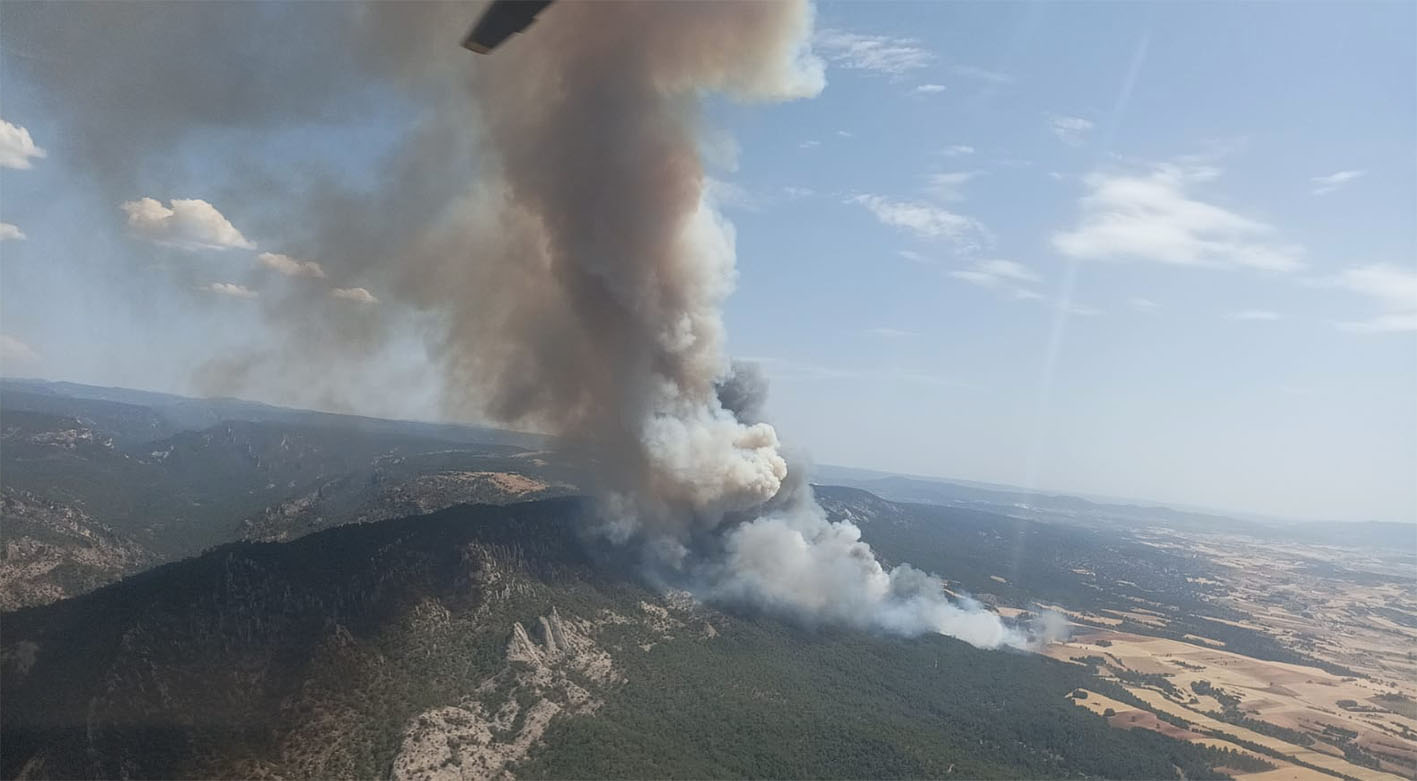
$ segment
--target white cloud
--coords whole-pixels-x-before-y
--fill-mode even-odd
[[[38,354],[30,346],[20,339],[0,332],[0,364],[12,362],[26,362],[38,360]]]
[[[867,333],[888,338],[900,338],[917,336],[918,332],[888,327],[875,327],[867,329]]]
[[[44,149],[36,145],[27,129],[4,120],[0,118],[0,168],[23,169],[30,169],[32,165],[31,160],[44,158],[48,155]]]
[[[864,35],[831,29],[818,31],[814,39],[814,47],[828,60],[834,64],[847,69],[862,70],[895,76],[929,65],[935,58],[934,54],[924,48],[919,40],[878,35]]]
[[[1358,333],[1380,333],[1417,331],[1417,269],[1380,263],[1349,268],[1332,277],[1313,281],[1315,285],[1341,288],[1370,298],[1384,313],[1367,320],[1335,323],[1340,330]]]
[[[990,241],[989,234],[982,224],[971,218],[925,203],[893,200],[879,195],[858,195],[848,200],[866,207],[883,224],[907,230],[923,238],[949,240],[962,249],[976,249]]]
[[[256,248],[213,205],[201,199],[171,199],[169,208],[150,196],[134,201],[127,201],[120,206],[128,216],[128,224],[139,234],[153,241],[189,248],[224,249],[232,248],[251,249]]]
[[[1102,310],[1090,306],[1078,304],[1068,304],[1062,307],[1066,313],[1075,316],[1083,316],[1087,317],[1098,316],[1102,314]]]
[[[799,148],[804,149],[813,149],[819,147],[821,144],[820,140],[810,139],[799,143]]]
[[[199,288],[204,291],[225,296],[242,299],[256,299],[259,295],[257,292],[239,284],[222,282],[216,282]]]
[[[839,137],[844,138],[852,138],[856,135],[853,132],[844,130],[837,130],[835,134]]]
[[[947,202],[956,202],[965,200],[962,190],[963,186],[983,172],[977,171],[957,172],[932,174],[929,178],[928,190],[934,197]]]
[[[23,240],[27,238],[23,231],[13,224],[5,222],[0,222],[0,241],[11,240]]]
[[[1017,262],[1000,259],[977,260],[969,269],[949,271],[948,275],[953,278],[986,288],[995,289],[1011,294],[1013,298],[1020,300],[1040,300],[1044,296],[1029,287],[1040,282],[1041,278],[1030,268]]]
[[[1323,283],[1345,289],[1371,298],[1386,308],[1396,310],[1417,310],[1417,270],[1400,267],[1392,264],[1379,263],[1349,268]]]
[[[1334,325],[1341,330],[1354,333],[1382,333],[1417,332],[1417,312],[1407,312],[1405,313],[1393,313],[1382,315],[1363,321],[1338,322]]]
[[[947,86],[936,83],[926,83],[918,85],[914,88],[914,92],[922,94],[934,94],[941,93],[947,90]]]
[[[975,154],[976,149],[972,146],[959,144],[961,145],[952,145],[947,147],[943,150],[943,154],[950,157],[955,157]]]
[[[783,187],[783,194],[788,198],[793,200],[810,197],[816,194],[815,190],[807,187],[793,186],[790,185]]]
[[[1251,309],[1234,312],[1227,315],[1227,319],[1242,321],[1276,321],[1281,319],[1281,315],[1275,312],[1268,310]]]
[[[1155,302],[1149,299],[1142,297],[1133,297],[1128,300],[1128,304],[1133,310],[1144,312],[1153,312],[1160,306]]]
[[[1053,234],[1052,245],[1060,252],[1074,258],[1104,260],[1137,260],[1179,265],[1253,268],[1272,271],[1288,271],[1300,268],[1301,247],[1277,241],[1273,227],[1194,198],[1189,192],[1192,186],[1218,177],[1217,169],[1162,164],[1147,174],[1091,174],[1082,180],[1090,192],[1081,200],[1082,220],[1074,230]]]
[[[287,276],[317,278],[325,278],[326,274],[319,263],[312,261],[302,261],[283,254],[264,252],[257,255],[257,261],[263,266]]]
[[[1094,123],[1084,118],[1058,115],[1050,115],[1048,119],[1048,127],[1060,140],[1070,145],[1076,145],[1081,144],[1089,133],[1094,127]]]
[[[1366,170],[1343,170],[1328,175],[1311,177],[1311,182],[1315,185],[1311,192],[1315,195],[1323,195],[1336,190],[1366,174]]]
[[[362,287],[355,287],[353,288],[335,288],[330,291],[330,296],[339,299],[346,300],[362,304],[377,304],[379,300],[366,289]]]
[[[955,65],[950,68],[951,72],[957,75],[973,79],[997,86],[1012,83],[1015,79],[1007,74],[969,65]]]
[[[900,250],[896,253],[901,257],[912,262],[924,264],[927,263],[934,263],[933,259],[929,258],[918,252],[906,249],[907,250]]]
[[[1041,281],[1040,277],[1026,266],[1016,262],[998,259],[978,261],[974,266],[980,271],[1000,278],[1029,283],[1033,283]]]

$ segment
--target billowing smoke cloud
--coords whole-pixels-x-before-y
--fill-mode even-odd
[[[705,598],[748,605],[805,620],[905,634],[940,632],[983,647],[1022,646],[1027,638],[978,605],[949,601],[940,580],[907,566],[885,569],[851,523],[830,523],[761,414],[766,385],[753,368],[729,363],[720,308],[736,279],[733,229],[714,208],[701,158],[700,103],[708,92],[750,102],[809,98],[824,87],[823,64],[811,54],[812,7],[801,0],[775,3],[681,2],[562,2],[547,10],[533,27],[486,58],[457,49],[456,37],[472,19],[463,4],[303,5],[288,24],[252,22],[275,12],[268,7],[151,6],[103,8],[101,34],[90,35],[94,20],[26,8],[20,26],[103,47],[103,71],[84,76],[127,86],[129,57],[146,73],[171,64],[161,53],[174,47],[201,57],[210,44],[212,63],[180,72],[175,90],[143,90],[133,103],[96,102],[93,111],[118,114],[113,124],[85,116],[87,127],[141,127],[166,149],[183,137],[183,126],[261,127],[334,115],[350,88],[311,85],[316,75],[344,85],[318,53],[405,101],[419,120],[391,155],[373,192],[324,180],[295,194],[309,213],[290,220],[289,207],[252,236],[314,258],[339,292],[261,304],[290,337],[275,355],[234,361],[229,367],[316,366],[378,347],[384,306],[347,306],[376,300],[362,284],[377,283],[381,298],[415,311],[429,324],[426,341],[445,378],[445,403],[452,414],[480,414],[555,434],[594,460],[602,530],[621,543],[642,546],[659,572],[693,586]],[[289,59],[233,65],[233,40],[279,41],[286,29],[305,31]],[[236,180],[221,203],[267,203],[278,189],[263,179]],[[212,104],[232,76],[254,68],[242,83],[263,85],[272,95],[234,86],[241,113]],[[202,375],[228,393],[241,374],[222,365],[206,367]],[[95,174],[113,178],[142,156],[130,148],[125,160],[92,165]],[[312,319],[337,317],[360,328],[309,327]],[[63,61],[54,85],[75,84],[74,63]],[[112,17],[133,13],[155,17],[147,27]],[[161,29],[182,41],[133,39]],[[76,149],[102,157],[102,144],[81,142]],[[162,96],[191,101],[185,111]],[[313,295],[293,285],[287,296]]]

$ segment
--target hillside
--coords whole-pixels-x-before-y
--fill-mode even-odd
[[[336,528],[286,543],[235,543],[57,604],[3,615],[3,776],[8,777],[353,777],[481,774],[504,769],[524,777],[766,776],[1167,777],[1205,778],[1219,756],[1145,731],[1119,731],[1065,699],[1068,692],[1084,686],[1125,698],[1126,692],[1077,666],[1031,654],[981,651],[939,636],[907,640],[802,628],[702,608],[684,596],[662,596],[627,577],[625,563],[572,531],[581,506],[574,500],[551,500],[500,507],[462,507],[414,518]]]

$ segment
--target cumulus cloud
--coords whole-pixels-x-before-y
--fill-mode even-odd
[[[0,363],[25,362],[33,361],[39,359],[36,351],[23,341],[11,335],[0,333]]]
[[[23,231],[13,224],[6,222],[0,222],[0,241],[11,240],[22,240],[27,238]]]
[[[1198,184],[1212,180],[1219,175],[1218,169],[1162,164],[1145,173],[1095,173],[1083,178],[1088,192],[1081,201],[1082,219],[1075,229],[1054,234],[1051,244],[1065,255],[1079,259],[1147,261],[1178,265],[1225,267],[1246,267],[1271,271],[1288,271],[1300,268],[1301,247],[1279,241],[1273,227],[1195,198],[1190,191]]]
[[[989,235],[986,228],[976,220],[933,205],[919,202],[894,200],[883,196],[866,194],[852,197],[849,201],[863,206],[885,225],[906,230],[922,238],[951,241],[960,249],[976,249],[989,242]]]
[[[866,71],[893,76],[897,76],[928,65],[935,60],[934,54],[923,47],[918,40],[880,35],[865,35],[832,29],[818,31],[814,39],[814,48],[831,63],[847,69]]]
[[[918,85],[914,88],[914,92],[924,94],[934,94],[946,91],[946,86],[938,83],[927,83]]]
[[[1242,321],[1276,321],[1281,319],[1281,315],[1273,311],[1256,309],[1250,309],[1233,312],[1227,315],[1227,319]]]
[[[1311,181],[1314,186],[1311,192],[1315,195],[1322,195],[1332,192],[1365,175],[1367,170],[1343,170],[1327,175],[1311,177]]]
[[[36,145],[27,129],[4,120],[0,118],[0,167],[15,169],[30,169],[32,166],[31,159],[43,159],[47,154],[44,149]]]
[[[202,287],[200,289],[211,293],[241,299],[256,299],[259,295],[257,292],[239,284],[223,282],[215,282]]]
[[[1062,141],[1070,145],[1080,145],[1094,127],[1094,123],[1086,119],[1078,117],[1054,115],[1048,117],[1048,126],[1052,133]]]
[[[980,170],[931,174],[929,178],[928,191],[935,197],[946,202],[956,202],[964,200],[963,186],[980,175]]]
[[[1313,285],[1339,288],[1367,297],[1384,312],[1367,320],[1340,322],[1335,325],[1342,330],[1357,333],[1417,332],[1417,269],[1403,267],[1392,264],[1380,263],[1348,268],[1331,277],[1312,281]]]
[[[264,252],[256,256],[259,264],[287,276],[317,278],[325,278],[326,274],[321,266],[313,261],[302,261],[283,254]]]
[[[378,303],[378,299],[366,289],[362,287],[355,287],[351,288],[335,288],[330,291],[330,296],[334,298],[351,301],[362,304],[374,304]]]
[[[172,199],[169,206],[165,206],[159,201],[150,197],[144,197],[138,200],[125,202],[119,207],[128,215],[128,224],[137,234],[154,241],[190,248],[213,249],[252,249],[256,248],[212,204],[200,199]]]

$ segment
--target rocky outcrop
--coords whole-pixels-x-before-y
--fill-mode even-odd
[[[549,615],[536,618],[537,639],[519,621],[513,625],[506,651],[508,668],[480,683],[475,696],[465,698],[456,705],[431,709],[417,716],[405,731],[400,749],[392,764],[392,780],[433,779],[440,781],[461,781],[465,779],[514,778],[511,767],[525,756],[541,738],[552,719],[562,714],[587,714],[601,706],[601,700],[571,677],[589,681],[595,688],[621,681],[610,655],[592,639],[593,623],[577,620],[564,620],[554,606]]]
[[[114,532],[74,505],[42,499],[31,494],[6,488],[0,498],[0,611],[48,603],[91,590],[151,565],[157,556],[141,545]]]

